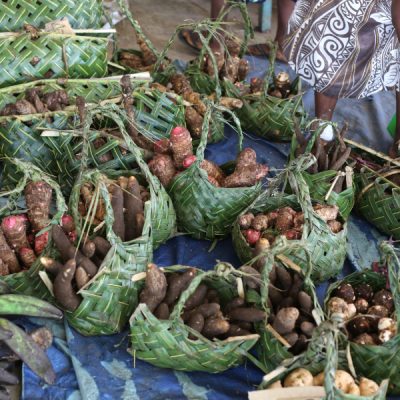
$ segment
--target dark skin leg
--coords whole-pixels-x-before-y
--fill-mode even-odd
[[[400,93],[396,91],[396,131],[394,141],[392,145],[389,150],[389,156],[393,158],[399,158],[399,152],[400,130]],[[400,0],[392,0],[392,22],[395,28],[397,35],[400,41]]]
[[[225,0],[211,0],[211,6],[210,17],[212,20],[216,20],[223,9],[225,5]],[[210,48],[215,51],[219,49],[219,44],[217,40],[213,39],[212,39],[210,43]]]

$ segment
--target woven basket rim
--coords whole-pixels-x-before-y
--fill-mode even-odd
[[[37,32],[37,37],[43,37],[47,36],[57,38],[69,38],[86,39],[92,41],[107,41],[111,40],[107,37],[100,37],[84,35],[80,34],[79,32],[70,34],[51,32]],[[0,32],[0,39],[15,39],[21,36],[32,36],[27,32]]]

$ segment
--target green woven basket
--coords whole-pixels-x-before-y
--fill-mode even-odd
[[[315,161],[315,157],[308,155],[292,162],[276,179],[255,201],[243,214],[250,212],[256,213],[272,211],[285,206],[300,209],[304,212],[305,220],[302,237],[298,243],[304,245],[310,254],[313,261],[313,269],[311,277],[315,283],[324,281],[339,274],[342,269],[346,255],[347,223],[344,223],[342,231],[336,234],[332,233],[328,225],[314,212],[308,187],[301,173]],[[246,262],[253,258],[253,251],[242,234],[237,220],[233,226],[232,237],[235,250],[242,262]],[[293,251],[289,249],[285,254],[296,264],[307,271],[307,260],[306,253],[302,251]],[[291,188],[295,194],[290,196],[279,192],[276,196],[272,196],[276,189],[287,177]],[[297,243],[293,239],[290,243]]]
[[[18,31],[23,28],[24,24],[29,24],[42,29],[45,23],[66,17],[72,27],[76,29],[95,28],[100,28],[103,16],[102,1],[98,0],[81,0],[77,2],[73,0],[3,0],[0,4],[0,32]]]
[[[400,394],[400,334],[397,334],[395,337],[381,345],[362,345],[350,342],[351,355],[356,369],[364,376],[373,380],[378,381],[390,378],[389,392],[393,394]],[[400,293],[398,273],[399,273],[400,262],[393,246],[386,242],[380,243],[380,249],[382,260],[387,266],[390,286],[393,296],[395,307],[395,314],[397,321],[397,330],[400,331]],[[342,282],[353,284],[367,283],[371,285],[375,291],[386,287],[386,281],[384,277],[375,273],[370,270],[364,270],[347,276],[342,280],[331,285],[327,291],[325,303],[329,300],[333,290]]]
[[[400,239],[400,188],[396,184],[389,180],[391,176],[400,174],[400,169],[397,167],[375,171],[365,165],[359,172],[355,174],[355,181],[357,189],[356,208],[366,220],[379,229],[383,233],[393,237],[398,240]]]
[[[230,3],[230,6],[222,10],[222,12],[214,23],[208,26],[204,26],[204,23],[200,23],[195,27],[194,31],[198,33],[203,44],[202,48],[199,53],[198,57],[189,63],[184,73],[189,77],[193,89],[198,92],[209,95],[220,90],[220,81],[217,73],[214,77],[213,77],[203,71],[205,56],[207,55],[211,57],[215,72],[217,72],[216,64],[214,56],[209,46],[211,40],[213,36],[219,42],[219,46],[223,47],[225,52],[227,51],[223,42],[223,38],[218,37],[222,34],[219,31],[223,30],[222,26],[225,18],[233,9],[238,8],[243,19],[244,25],[244,35],[241,47],[240,57],[243,57],[247,49],[247,45],[249,38],[254,38],[254,33],[251,21],[248,12],[246,2],[236,2],[234,3]],[[205,30],[209,31],[207,36],[205,39],[201,34]]]
[[[336,325],[330,322],[323,322],[320,326],[315,329],[313,336],[310,341],[307,351],[300,356],[288,360],[275,370],[263,378],[260,389],[265,389],[273,382],[284,379],[286,375],[298,368],[304,368],[310,371],[314,376],[322,371],[325,374],[324,387],[326,395],[323,399],[330,400],[385,400],[388,387],[388,380],[378,381],[380,385],[379,391],[374,396],[359,396],[345,393],[335,386],[334,382],[336,370],[340,369],[349,371],[354,376],[355,371],[358,377],[364,377],[358,369],[354,370],[346,355],[345,351],[339,349],[339,342],[341,338]],[[288,399],[298,399],[294,397],[287,396]]]
[[[131,347],[130,352],[136,357],[158,367],[187,371],[200,371],[212,373],[217,373],[240,364],[257,341],[259,336],[255,334],[238,337],[232,337],[225,340],[209,340],[183,323],[180,317],[186,301],[194,292],[201,282],[206,282],[219,293],[221,300],[226,302],[235,296],[236,283],[235,279],[226,281],[232,273],[233,268],[226,270],[226,264],[222,264],[221,268],[217,265],[214,271],[205,272],[198,270],[198,274],[192,281],[189,286],[181,295],[168,320],[158,320],[148,308],[146,304],[140,304],[130,319]],[[166,272],[190,267],[174,266],[165,269]],[[196,340],[189,339],[189,334],[196,336]],[[226,285],[230,286],[230,290],[226,290]],[[223,286],[224,290],[218,291]],[[221,297],[226,294],[226,298]]]
[[[294,244],[282,242],[275,246],[273,250],[267,253],[264,266],[261,275],[263,283],[260,293],[259,303],[266,311],[268,316],[270,312],[268,305],[268,297],[269,275],[274,265],[279,265],[286,269],[293,269],[303,275],[304,279],[303,290],[307,292],[312,298],[315,306],[313,310],[313,315],[318,325],[323,320],[323,314],[316,295],[315,287],[310,277],[313,267],[309,253],[303,244]],[[258,325],[257,331],[260,335],[260,340],[258,344],[258,357],[267,372],[274,369],[285,360],[293,357],[293,354],[277,338],[267,324],[267,321]],[[304,252],[308,259],[308,268],[305,272],[298,267],[296,268],[291,264],[286,264],[281,261],[279,255],[286,253],[289,249],[293,252],[300,251]],[[256,299],[258,296],[254,297],[254,293],[247,293],[248,297]]]
[[[10,165],[14,169],[20,171],[22,177],[17,183],[14,188],[8,191],[0,193],[0,199],[6,201],[6,204],[0,208],[0,219],[15,212],[25,212],[26,208],[25,204],[22,200],[25,187],[29,181],[45,181],[51,186],[55,193],[55,208],[57,212],[54,214],[49,227],[39,233],[49,230],[51,225],[56,224],[60,224],[63,214],[68,210],[58,184],[42,171],[32,164],[16,159],[10,159],[4,162]],[[49,292],[39,276],[39,272],[44,269],[38,258],[28,270],[0,277],[1,281],[7,283],[13,292],[32,296],[44,299],[49,299]],[[41,256],[54,256],[55,254],[50,240]]]
[[[315,173],[303,172],[303,176],[309,188],[311,199],[331,205],[338,205],[341,216],[346,219],[348,218],[354,206],[355,200],[355,185],[352,181],[352,185],[338,194],[331,189],[335,182],[335,179],[338,175],[338,171],[331,170]],[[334,129],[336,136],[338,135],[336,124],[327,122],[322,125],[314,132],[305,149],[304,154],[310,154],[316,139],[327,125],[331,125]],[[294,133],[292,136],[290,155],[290,160],[295,159],[295,151],[298,145],[298,142]],[[326,198],[329,192],[328,200]]]
[[[307,116],[302,103],[301,84],[299,78],[292,82],[292,87],[298,92],[294,97],[285,99],[280,99],[268,94],[270,83],[274,75],[275,66],[276,46],[271,43],[272,52],[271,50],[268,70],[264,80],[264,85],[263,92],[259,95],[250,94],[242,96],[238,88],[231,82],[225,79],[223,85],[226,95],[232,97],[242,100],[244,106],[234,111],[240,120],[245,131],[258,135],[272,141],[285,142],[291,141],[294,130],[294,120],[299,121],[301,127],[305,126],[307,121]]]
[[[196,152],[196,161],[186,170],[181,173],[172,181],[168,190],[174,204],[177,214],[179,231],[188,233],[192,236],[199,239],[207,239],[211,240],[224,237],[230,232],[231,226],[238,216],[247,206],[253,202],[260,192],[261,188],[261,183],[249,188],[226,188],[216,187],[209,182],[207,172],[200,168],[200,164],[204,159],[204,154],[207,142],[208,125],[211,112],[209,107],[204,118],[201,140]],[[241,149],[243,137],[239,123],[238,127],[239,141],[239,149]]]
[[[4,87],[38,79],[66,77],[71,78],[80,78],[103,77],[107,72],[107,49],[108,39],[106,38],[72,35],[66,35],[51,33],[38,33],[38,37],[34,38],[28,33],[13,33],[0,35],[0,58],[3,72],[0,77],[0,87]]]
[[[82,297],[82,301],[77,309],[73,312],[66,311],[66,316],[70,325],[84,335],[90,336],[95,335],[107,335],[119,332],[125,325],[137,304],[140,284],[132,281],[132,275],[145,270],[147,263],[151,261],[152,255],[151,220],[151,203],[146,203],[145,208],[145,221],[142,236],[132,241],[123,243],[113,232],[112,227],[114,218],[109,194],[106,184],[107,180],[106,176],[95,170],[84,172],[73,188],[70,200],[70,209],[76,223],[78,235],[82,234],[85,226],[78,211],[78,206],[81,185],[85,182],[92,182],[99,190],[99,197],[103,199],[106,211],[105,226],[107,240],[111,243],[112,247],[103,262],[98,272],[85,288],[81,289],[79,293]]]

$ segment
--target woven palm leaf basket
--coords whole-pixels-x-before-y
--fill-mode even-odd
[[[295,79],[291,84],[291,93],[296,94],[292,97],[284,98],[278,98],[268,94],[272,86],[272,82],[274,78],[275,65],[276,45],[271,44],[272,52],[271,50],[268,70],[264,80],[263,88],[259,93],[251,94],[242,94],[238,87],[228,80],[224,80],[223,87],[227,96],[239,99],[243,102],[243,106],[235,112],[238,116],[245,131],[258,135],[272,141],[285,142],[291,141],[294,130],[294,121],[298,120],[301,128],[307,124],[307,116],[302,103],[301,83],[299,79]]]
[[[304,245],[310,254],[313,261],[313,268],[311,277],[314,282],[321,282],[339,274],[342,269],[346,255],[347,222],[343,221],[341,232],[333,233],[327,223],[314,211],[308,187],[303,177],[302,172],[315,162],[315,157],[308,155],[292,162],[269,186],[241,215],[249,213],[258,214],[277,210],[283,207],[290,207],[296,210],[301,210],[304,214],[304,222],[301,239],[290,240],[290,243]],[[235,250],[242,262],[246,262],[254,257],[254,250],[249,244],[243,235],[237,219],[233,226],[232,237]],[[285,253],[292,261],[306,271],[308,266],[306,252],[297,250],[292,252],[289,248]],[[283,192],[276,192],[276,188],[282,185],[287,179],[294,195],[288,195]]]
[[[348,143],[354,146],[354,153],[351,154],[356,161],[355,171],[355,180],[357,192],[355,208],[364,218],[384,234],[391,236],[396,239],[400,239],[400,188],[399,184],[400,164],[397,160],[394,160],[381,153],[375,151],[352,141],[348,140]]]
[[[106,79],[101,78],[74,80],[60,80],[39,81],[7,88],[0,89],[0,104],[7,107],[25,99],[25,95],[29,90],[40,91],[45,95],[57,91],[65,91],[71,105],[66,106],[63,110],[24,115],[9,115],[0,117],[0,133],[1,139],[0,154],[5,157],[17,157],[34,163],[50,174],[63,174],[61,182],[63,190],[72,186],[74,175],[79,166],[79,155],[82,150],[82,139],[79,133],[73,131],[81,124],[77,116],[76,97],[81,96],[89,106],[101,101],[103,103],[121,103],[121,97],[120,76]],[[141,91],[139,87],[146,82],[133,76],[131,82],[135,104],[136,120],[146,132],[151,132],[152,136],[161,137],[168,136],[175,124],[181,124],[184,118],[182,109],[166,96],[156,91]],[[121,139],[113,135],[112,124],[108,121],[99,123],[100,119],[96,118],[97,128],[106,128],[107,135],[102,135],[101,131],[90,133],[89,139],[91,146],[89,167],[103,169],[131,169],[133,158],[131,154],[121,147]],[[9,180],[18,179],[10,170],[7,176]],[[57,131],[70,129],[70,132],[60,135]]]
[[[291,345],[273,328],[270,317],[278,312],[280,308],[287,307],[282,304],[283,297],[287,296],[293,299],[293,295],[292,291],[286,292],[282,291],[282,297],[281,300],[269,296],[270,287],[273,285],[275,290],[282,290],[276,278],[272,281],[273,274],[271,274],[272,269],[276,272],[276,268],[283,269],[289,273],[285,275],[290,277],[293,287],[299,278],[302,280],[301,286],[297,285],[295,290],[306,292],[312,300],[313,305],[311,311],[307,312],[307,317],[317,325],[323,320],[323,314],[317,298],[315,288],[310,276],[312,269],[312,265],[309,253],[303,244],[293,244],[281,241],[270,251],[258,259],[258,265],[262,264],[261,275],[261,284],[259,289],[245,285],[248,281],[244,281],[246,297],[250,303],[254,302],[255,306],[266,311],[267,319],[262,322],[257,324],[256,332],[261,336],[257,346],[258,358],[267,372],[271,371],[285,360],[292,358],[294,354],[298,355],[305,351],[305,346],[296,343]],[[304,251],[308,259],[308,266],[307,271],[302,270],[299,266],[287,260],[283,254],[287,251],[289,247],[291,251]],[[300,308],[297,303],[291,302],[292,306]],[[300,318],[304,318],[303,314]]]
[[[261,188],[260,182],[251,187],[225,188],[215,186],[209,182],[207,173],[199,166],[203,160],[207,142],[208,125],[211,113],[210,106],[204,118],[201,140],[196,152],[196,161],[187,169],[173,179],[168,189],[176,210],[178,221],[178,230],[189,234],[195,238],[212,240],[217,238],[221,238],[229,234],[232,225],[238,215],[259,195]],[[237,128],[239,137],[239,150],[241,150],[243,137],[239,124]]]
[[[58,19],[67,18],[72,28],[76,29],[97,28],[101,28],[103,13],[102,0],[82,0],[78,2],[71,0],[3,0],[0,5],[0,32],[10,32],[19,30],[23,28],[25,24],[29,24],[41,29],[44,24]]]
[[[0,199],[2,206],[0,209],[0,219],[15,214],[25,214],[27,211],[24,198],[24,190],[28,183],[33,182],[44,182],[52,188],[55,207],[52,211],[52,217],[48,227],[43,229],[35,235],[39,236],[46,233],[53,225],[60,224],[62,216],[66,213],[67,209],[62,193],[58,184],[46,174],[33,164],[16,159],[10,159],[6,161],[13,166],[12,167],[20,172],[21,178],[12,189],[0,192]],[[55,256],[55,252],[50,239],[41,254],[36,254],[37,258],[29,269],[24,269],[19,272],[14,273],[0,277],[14,292],[41,298],[49,298],[48,290],[40,278],[39,273],[43,268],[39,260],[39,256]]]
[[[130,351],[133,356],[159,367],[187,371],[200,371],[212,373],[222,372],[241,363],[250,354],[246,353],[254,346],[258,339],[258,334],[252,334],[242,336],[230,337],[226,339],[208,339],[195,330],[184,324],[181,315],[184,310],[185,303],[201,284],[216,290],[222,305],[238,295],[236,280],[237,273],[232,266],[222,263],[215,267],[215,270],[206,272],[183,266],[175,266],[163,268],[167,276],[171,272],[188,269],[195,270],[195,277],[181,294],[176,302],[168,319],[160,320],[153,314],[145,303],[139,304],[130,319],[131,347]]]
[[[227,32],[221,35],[223,29],[223,21],[226,16],[236,8],[240,11],[244,25],[244,34],[239,55],[241,59],[246,51],[249,38],[254,38],[254,33],[248,12],[246,2],[231,2],[222,12],[214,23],[210,23],[208,28],[201,23],[196,26],[194,31],[198,33],[203,45],[197,58],[190,62],[184,73],[190,78],[191,85],[195,91],[209,95],[219,90],[217,84],[221,84],[218,74],[218,69],[214,54],[209,46],[212,38],[218,42],[220,48],[224,49],[225,54],[225,58],[229,59],[230,55],[228,50],[225,45],[223,35],[230,35]],[[204,65],[206,57],[210,57],[213,65],[214,77],[204,71]],[[203,36],[204,30],[209,31],[206,37]]]
[[[381,265],[386,266],[388,271],[388,280],[393,297],[395,308],[393,317],[396,321],[397,327],[397,334],[389,340],[379,345],[360,344],[350,341],[350,345],[351,355],[355,368],[367,378],[377,381],[384,379],[390,379],[389,392],[395,394],[400,394],[400,337],[399,333],[400,323],[400,301],[399,280],[398,276],[400,263],[397,252],[392,245],[387,242],[380,243]],[[334,291],[340,284],[347,283],[353,285],[364,284],[369,284],[375,292],[387,287],[385,277],[370,270],[364,270],[347,276],[342,280],[331,285],[327,291],[325,303],[327,308],[327,303],[331,296],[334,295]]]
[[[351,362],[345,351],[340,350],[340,343],[343,339],[335,323],[326,321],[316,328],[305,353],[298,357],[286,361],[269,374],[265,375],[259,389],[267,389],[265,393],[266,398],[268,398],[270,390],[273,394],[272,384],[279,381],[283,382],[291,373],[300,368],[309,371],[314,377],[312,385],[303,385],[303,387],[296,387],[296,385],[284,386],[280,393],[282,397],[295,400],[304,395],[309,397],[314,398],[311,391],[307,393],[307,386],[316,390],[315,383],[324,387],[325,396],[323,398],[329,400],[385,400],[389,382],[387,379],[376,381],[380,386],[374,394],[369,395],[351,394],[344,383],[340,379],[335,380],[335,374],[339,369],[348,372],[353,378],[356,384],[360,382],[359,379],[364,377],[361,371],[354,367]],[[322,379],[316,379],[319,374],[323,373]],[[342,386],[338,386],[337,381]]]
[[[105,237],[112,246],[103,260],[97,273],[78,293],[81,299],[79,306],[73,311],[66,311],[66,316],[70,324],[82,334],[87,336],[112,334],[120,331],[124,326],[137,303],[138,290],[138,284],[132,281],[133,274],[144,270],[147,264],[152,258],[151,220],[150,203],[145,209],[145,222],[141,236],[130,242],[123,243],[115,234],[112,227],[114,219],[109,192],[107,186],[108,178],[94,169],[84,173],[78,181],[73,189],[70,200],[70,209],[75,221],[79,238],[86,234],[86,225],[78,211],[78,206],[81,187],[85,182],[94,185],[97,198],[97,202],[101,200],[105,206],[106,215],[104,220],[105,232]]]
[[[102,77],[107,74],[107,52],[108,38],[84,36],[72,34],[68,35],[64,34],[35,32],[31,33],[6,33],[0,34],[0,55],[3,73],[0,78],[0,88],[23,83],[37,79],[56,78],[83,78]]]
[[[324,170],[324,162],[320,159],[312,166],[308,170],[303,172],[303,176],[309,188],[311,199],[331,205],[337,205],[343,218],[347,219],[354,206],[355,200],[355,185],[353,179],[353,170],[345,164],[340,168]],[[330,165],[334,166],[333,157],[340,158],[341,154],[345,154],[347,147],[343,139],[345,131],[345,126],[340,133],[335,124],[329,122],[325,122],[313,132],[308,140],[303,136],[298,126],[294,127],[296,134],[293,134],[290,153],[290,160],[294,159],[301,154],[318,154],[318,146],[320,146],[317,142],[320,135],[327,125],[331,125],[335,133],[335,141],[329,143],[327,154],[330,159]],[[340,189],[336,189],[337,183],[341,184]]]

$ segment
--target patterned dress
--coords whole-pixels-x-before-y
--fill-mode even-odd
[[[328,96],[360,98],[365,97],[380,91],[399,87],[400,57],[399,42],[391,19],[391,0],[298,0],[293,13],[289,22],[289,32],[284,44],[284,52],[289,61],[291,67],[318,92],[322,92]]]

